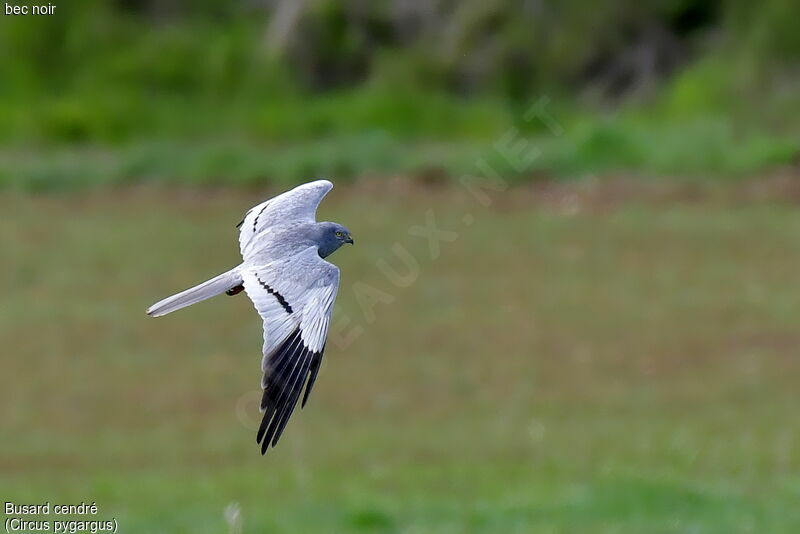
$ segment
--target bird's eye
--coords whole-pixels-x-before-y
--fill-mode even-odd
[[[343,232],[339,231],[335,232],[336,237],[343,237]]]

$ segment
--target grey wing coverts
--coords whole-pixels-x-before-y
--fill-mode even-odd
[[[287,258],[275,261],[267,265],[245,266],[243,270],[244,288],[263,320],[263,350],[262,369],[264,373],[261,386],[264,390],[260,407],[265,412],[256,438],[264,453],[269,446],[276,444],[305,386],[304,406],[321,364],[328,329],[339,280],[339,269],[320,258],[313,247]]]

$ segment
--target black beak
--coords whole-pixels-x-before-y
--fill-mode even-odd
[[[346,240],[345,239],[345,243],[354,244],[354,241],[351,236],[348,236]]]

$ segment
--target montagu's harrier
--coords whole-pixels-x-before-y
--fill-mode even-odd
[[[223,293],[234,295],[245,290],[263,320],[262,401],[263,418],[256,436],[263,455],[270,446],[276,446],[305,385],[302,407],[306,402],[320,367],[340,277],[338,268],[324,259],[346,243],[354,243],[349,230],[343,226],[332,222],[316,222],[315,215],[319,203],[332,186],[328,180],[318,180],[297,187],[262,203],[249,210],[239,225],[239,241],[243,262],[238,266],[203,283],[157,302],[146,311],[149,316],[158,317]]]

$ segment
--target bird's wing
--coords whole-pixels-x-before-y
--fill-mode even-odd
[[[239,239],[241,255],[246,259],[254,244],[258,241],[260,236],[267,235],[272,227],[290,225],[299,222],[314,222],[317,208],[322,199],[333,187],[332,182],[325,180],[319,180],[303,184],[264,202],[250,209],[238,226],[240,230]]]
[[[317,247],[311,247],[295,255],[263,266],[243,267],[242,272],[245,290],[262,318],[264,339],[262,367],[263,374],[262,383],[263,393],[261,408],[264,413],[257,437],[263,454],[269,446],[276,444],[298,400],[304,384],[306,388],[302,404],[305,405],[321,364],[330,320],[339,283],[339,269],[318,256]]]

